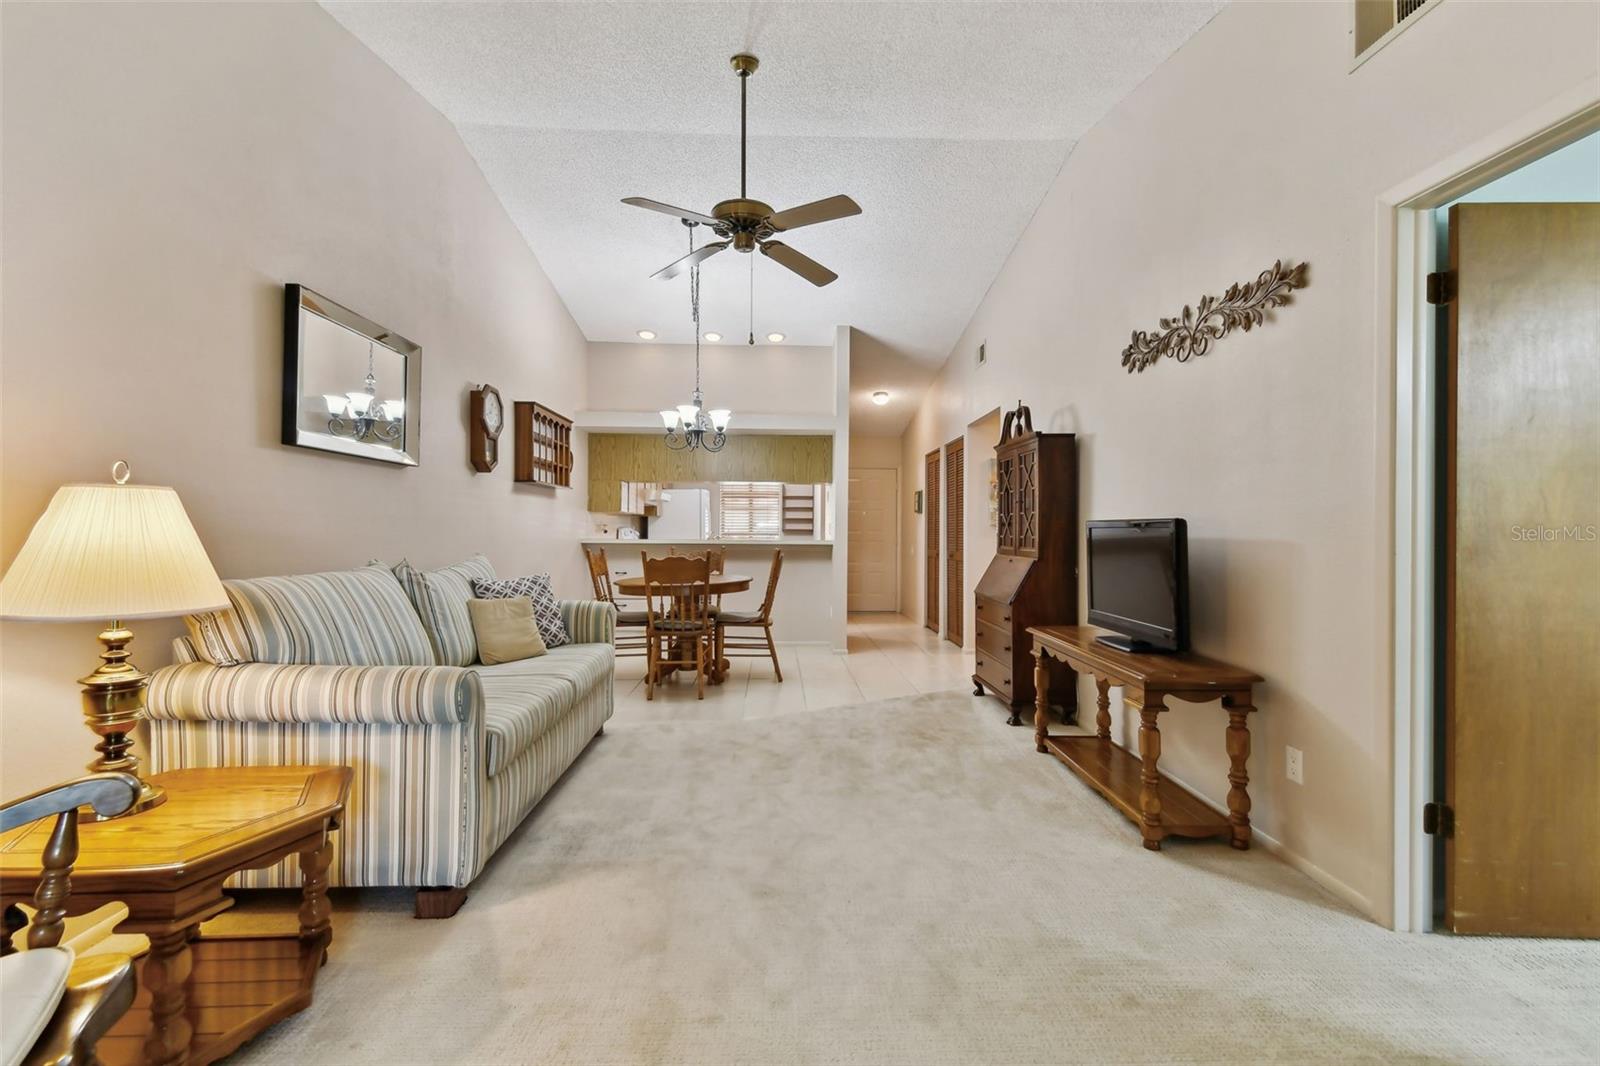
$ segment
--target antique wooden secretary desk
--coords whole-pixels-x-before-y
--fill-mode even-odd
[[[1005,416],[996,452],[998,501],[997,553],[975,589],[975,695],[990,691],[1010,707],[1009,725],[1022,725],[1021,708],[1032,707],[1036,694],[1028,626],[1076,624],[1078,617],[1078,563],[1077,476],[1074,434],[1034,432],[1028,407],[1020,404]],[[1065,721],[1075,717],[1076,689],[1069,672],[1063,669],[1059,684],[1050,684]]]

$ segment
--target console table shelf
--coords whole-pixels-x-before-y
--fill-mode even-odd
[[[1108,738],[1089,735],[1046,736],[1045,747],[1077,775],[1137,824],[1141,822],[1142,764],[1140,759]],[[1158,787],[1162,835],[1203,838],[1230,835],[1230,824],[1227,818],[1169,779],[1162,776]]]
[[[1166,836],[1205,837],[1227,835],[1233,848],[1247,849],[1251,841],[1247,765],[1250,748],[1247,716],[1254,711],[1252,689],[1262,679],[1253,673],[1191,653],[1167,654],[1133,653],[1109,647],[1097,639],[1108,631],[1089,626],[1045,626],[1028,628],[1035,662],[1035,750],[1051,753],[1140,827],[1145,848],[1158,851]],[[1191,793],[1159,774],[1160,738],[1158,715],[1171,710],[1164,701],[1170,695],[1192,705],[1221,699],[1228,718],[1224,744],[1230,761],[1227,817],[1220,814]],[[1096,735],[1049,736],[1048,730],[1050,665],[1054,661],[1093,678],[1097,689]],[[1138,757],[1110,739],[1109,687],[1122,687],[1125,705],[1141,718]]]

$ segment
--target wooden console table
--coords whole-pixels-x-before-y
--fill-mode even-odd
[[[116,900],[130,909],[117,932],[145,934],[150,940],[150,952],[139,960],[138,993],[128,1012],[97,1045],[100,1059],[109,1066],[207,1064],[222,1058],[268,1026],[310,1005],[316,976],[332,938],[331,911],[326,892],[332,850],[328,835],[337,827],[353,774],[349,767],[286,766],[180,770],[153,776],[169,796],[163,805],[124,818],[81,824],[68,913],[84,913]],[[297,931],[282,935],[200,936],[199,925],[233,905],[221,886],[234,872],[270,866],[292,853],[298,855],[304,886]],[[51,826],[48,820],[0,836],[0,904],[30,901],[40,877],[40,857]]]
[[[1203,837],[1228,835],[1233,848],[1248,849],[1251,838],[1247,769],[1250,746],[1247,718],[1252,711],[1252,686],[1264,680],[1255,674],[1193,654],[1139,654],[1113,649],[1095,639],[1106,631],[1090,626],[1032,626],[1036,697],[1035,730],[1036,750],[1053,754],[1142,828],[1144,848],[1157,851],[1166,836]],[[1230,762],[1227,818],[1222,816],[1192,794],[1159,774],[1160,736],[1157,720],[1168,696],[1195,703],[1221,699],[1228,716],[1225,743]],[[1048,661],[1063,662],[1075,672],[1093,677],[1097,688],[1096,736],[1048,734]],[[1140,715],[1139,758],[1110,739],[1109,687],[1122,686],[1125,705]]]

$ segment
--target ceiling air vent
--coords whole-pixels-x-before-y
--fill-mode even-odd
[[[986,364],[987,359],[986,352],[986,341],[978,345],[976,353],[976,362],[978,366],[982,366]]]
[[[1354,51],[1357,63],[1388,43],[1404,27],[1415,21],[1420,14],[1437,6],[1438,0],[1352,0]]]

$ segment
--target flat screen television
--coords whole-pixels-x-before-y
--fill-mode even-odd
[[[1186,522],[1180,518],[1167,519],[1087,521],[1088,623],[1114,631],[1117,636],[1100,636],[1097,640],[1122,650],[1144,652],[1181,652],[1189,648],[1189,611],[1187,577]]]

